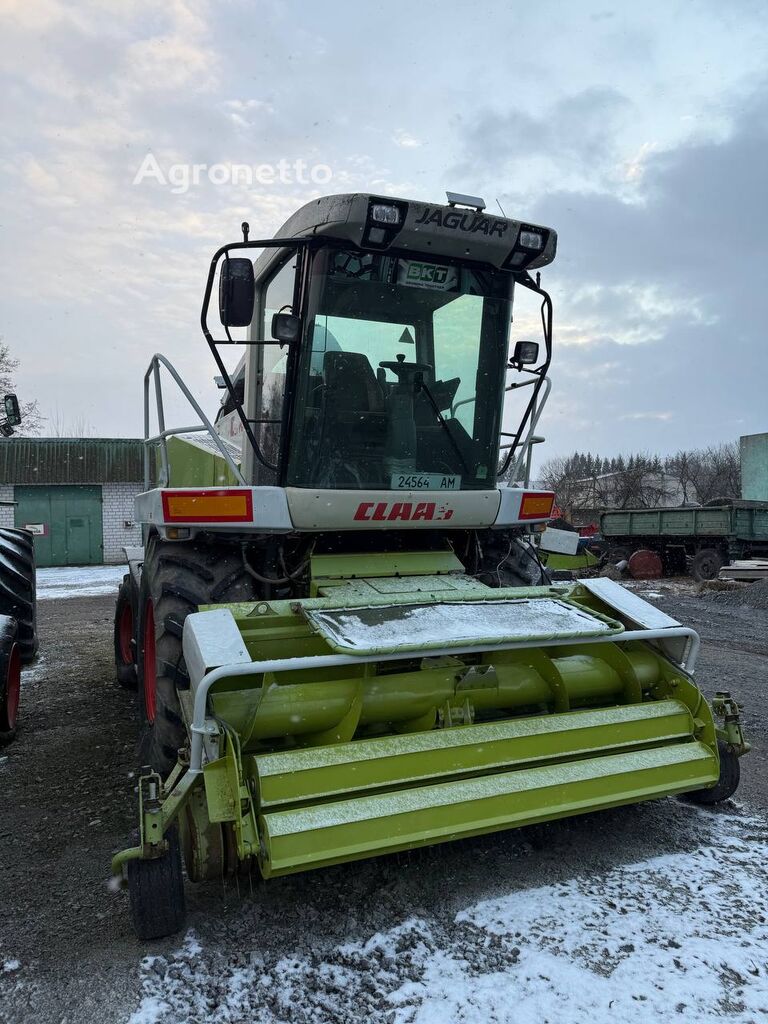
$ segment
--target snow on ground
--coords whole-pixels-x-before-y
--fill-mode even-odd
[[[147,956],[141,963],[142,1002],[128,1024],[322,1024],[370,1021],[405,1024],[607,1024],[630,1019],[633,1024],[726,1020],[735,1024],[754,1024],[768,1017],[768,822],[763,818],[688,808],[699,839],[692,852],[668,855],[607,869],[604,873],[502,894],[469,907],[446,919],[414,915],[383,932],[324,949],[319,935],[312,955],[280,956],[264,953],[269,938],[253,931],[252,945],[233,952],[203,947],[191,931],[178,951],[167,956]]]
[[[116,595],[119,584],[127,570],[125,565],[103,565],[105,566],[60,567],[38,569],[36,575],[38,600],[106,595]]]

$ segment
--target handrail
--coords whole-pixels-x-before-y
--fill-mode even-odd
[[[149,491],[151,484],[151,471],[150,446],[159,442],[162,467],[160,486],[168,486],[170,478],[167,445],[167,438],[176,434],[206,431],[214,442],[240,485],[247,486],[246,480],[210,421],[170,361],[161,354],[155,352],[144,376],[144,489]],[[201,423],[193,426],[181,428],[166,428],[160,372],[161,365],[165,367],[193,409],[200,418]],[[150,436],[150,405],[149,401],[150,377],[154,379],[154,385],[158,426],[158,433]]]
[[[210,669],[200,681],[195,690],[192,722],[190,728],[191,736],[189,773],[194,776],[203,772],[203,739],[206,733],[207,699],[211,686],[223,678],[271,674],[282,672],[354,666],[376,662],[403,660],[403,651],[387,654],[354,655],[337,653],[328,655],[300,656],[286,659],[239,662]],[[590,637],[588,643],[619,643],[665,639],[678,637],[687,639],[686,648],[678,665],[688,674],[693,675],[700,646],[700,637],[691,627],[677,626],[671,627],[633,630]],[[540,647],[571,646],[579,641],[572,638],[557,638],[544,640],[540,637],[527,640],[511,640],[473,646],[472,653]],[[429,651],[430,657],[457,654],[457,647]]]
[[[544,388],[543,394],[532,410],[527,433],[525,439],[521,445],[519,454],[509,475],[509,480],[513,482],[519,479],[519,473],[530,449],[535,430],[551,391],[552,385],[549,377],[545,377],[543,382]]]

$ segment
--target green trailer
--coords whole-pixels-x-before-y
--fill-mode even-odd
[[[716,578],[720,568],[733,560],[768,556],[768,502],[730,500],[707,506],[658,509],[623,509],[603,512],[600,517],[601,533],[609,545],[609,553],[612,560],[628,559],[635,550],[646,549],[657,552],[661,556],[666,574],[678,574],[688,572],[699,581]]]

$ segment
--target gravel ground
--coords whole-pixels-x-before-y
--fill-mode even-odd
[[[134,697],[112,683],[111,648],[112,597],[51,599],[40,605],[41,659],[23,675],[23,727],[15,744],[0,752],[3,816],[0,822],[0,1021],[42,1024],[144,1024],[309,1022],[544,1022],[706,1020],[759,1021],[768,1013],[768,772],[768,716],[763,699],[768,681],[768,611],[725,606],[679,582],[656,581],[631,588],[703,634],[698,680],[708,694],[726,687],[745,705],[744,719],[754,750],[744,762],[739,800],[714,813],[667,800],[284,879],[188,888],[190,931],[184,936],[143,946],[132,936],[125,895],[110,892],[106,883],[110,854],[129,840],[135,816],[131,774],[136,762]]]

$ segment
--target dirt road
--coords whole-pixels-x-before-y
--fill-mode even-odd
[[[768,614],[717,608],[678,584],[650,586],[654,602],[701,632],[704,645],[698,676],[707,692],[729,687],[746,707],[745,719],[755,751],[744,761],[739,801],[714,814],[669,800],[270,882],[188,888],[190,930],[186,936],[141,947],[131,932],[125,895],[107,890],[110,854],[130,839],[135,813],[131,774],[136,765],[134,697],[112,683],[110,597],[66,598],[41,602],[41,660],[24,674],[24,726],[16,743],[0,752],[0,1020],[21,1024],[181,1024],[185,1022],[440,1022],[615,1021],[708,1020],[759,1021],[768,1011],[768,710]]]

